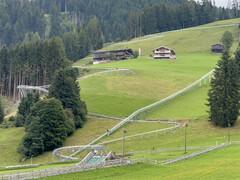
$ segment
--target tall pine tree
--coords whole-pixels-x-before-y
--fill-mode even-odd
[[[74,121],[76,129],[77,128],[81,128],[86,120],[87,120],[86,116],[87,112],[87,110],[85,102],[80,100],[80,89],[76,81],[78,74],[78,69],[74,68],[70,68],[63,70],[59,70],[55,75],[51,83],[51,85],[49,91],[49,97],[53,97],[61,101],[64,109],[70,109],[72,112],[74,116]]]
[[[208,99],[208,104],[206,104],[210,107],[209,114],[210,121],[217,126],[226,127],[228,126],[228,123],[232,125],[235,123],[238,117],[239,113],[239,85],[237,72],[237,68],[235,60],[231,58],[228,51],[224,51],[224,52],[221,58],[218,63],[218,67],[216,69],[215,67],[214,77],[212,80],[211,85],[210,83],[211,88],[208,93],[209,98]]]

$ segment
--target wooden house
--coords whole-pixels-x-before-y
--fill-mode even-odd
[[[223,52],[224,48],[224,46],[220,44],[214,44],[216,45],[212,45],[211,51],[215,54],[221,54]]]
[[[94,60],[93,64],[97,64],[107,62],[114,60],[122,60],[131,58],[133,55],[133,50],[131,49],[122,49],[120,50],[104,51],[94,52],[93,55],[93,60]]]
[[[156,59],[177,59],[176,55],[174,51],[174,50],[171,49],[163,46],[153,49],[153,54],[154,52],[153,58]]]

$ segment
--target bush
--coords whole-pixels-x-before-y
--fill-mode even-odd
[[[15,117],[13,116],[12,115],[9,119],[9,121],[15,121]]]
[[[134,58],[138,58],[139,54],[140,53],[136,50],[134,50],[133,53]]]
[[[24,126],[25,122],[25,119],[23,115],[18,113],[16,117],[14,118],[15,122],[16,123],[14,123],[16,127],[20,127]]]

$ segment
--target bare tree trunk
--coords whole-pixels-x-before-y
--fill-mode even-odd
[[[16,101],[16,89],[17,83],[16,85],[17,81],[17,77],[15,72],[14,76],[14,80],[13,89],[14,87],[13,92],[13,100]]]
[[[9,76],[8,87],[8,99],[11,98],[11,87],[12,73],[12,60],[11,60],[9,72]]]

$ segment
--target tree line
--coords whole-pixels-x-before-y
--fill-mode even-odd
[[[97,18],[94,16],[89,22],[87,26],[83,28],[76,28],[72,31],[63,33],[63,35],[61,35],[61,37],[63,41],[66,53],[67,58],[72,61],[75,61],[79,59],[83,58],[88,55],[89,55],[92,50],[97,50],[102,48],[103,46],[103,40],[99,22]]]
[[[120,41],[148,34],[189,27],[200,25],[214,21],[240,17],[239,0],[231,0],[227,8],[221,7],[217,8],[215,5],[215,1],[211,0],[201,0],[197,1],[191,0],[150,0],[146,1],[142,0],[134,0],[130,1],[124,0],[120,1],[108,0],[70,0],[72,1],[60,0],[56,1],[52,0],[50,4],[46,2],[47,0],[38,1],[38,6],[46,13],[50,14],[55,11],[59,13],[65,13],[69,20],[78,26],[84,26],[90,20],[92,16],[96,16],[98,19],[100,24],[103,37],[105,42]]]
[[[44,11],[39,7],[34,5],[31,1],[25,0],[20,1],[18,0],[1,0],[0,3],[0,35],[1,33],[0,40],[0,48],[4,45],[8,46],[13,45],[20,42],[24,39],[26,33],[31,32],[36,33],[37,31],[41,38],[44,38],[46,26],[46,19],[44,16]]]
[[[14,47],[9,47],[4,46],[0,51],[0,94],[14,100],[19,99],[19,94],[17,90],[17,85],[29,85],[38,86],[50,84],[53,76],[56,70],[67,67],[71,64],[69,60],[66,57],[64,46],[62,40],[59,38],[53,38],[49,40],[42,40],[32,41],[18,45]]]
[[[150,7],[146,7],[141,11],[134,12],[129,15],[126,26],[128,34],[127,33],[128,39],[130,39],[144,35],[173,30],[191,27],[208,23],[219,20],[224,20],[226,19],[239,17],[239,10],[235,4],[233,4],[232,9],[218,8],[214,5],[213,1],[207,0],[198,1],[190,0],[178,5],[176,7],[172,6],[168,6],[165,4],[157,4]]]

